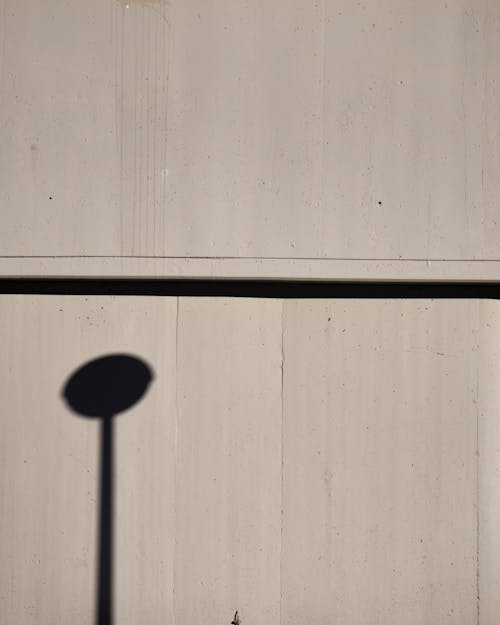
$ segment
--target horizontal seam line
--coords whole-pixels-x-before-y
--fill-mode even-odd
[[[48,255],[44,256],[30,255],[0,255],[0,259],[31,259],[36,260],[53,259],[110,259],[119,260],[123,259],[134,260],[183,260],[187,261],[192,260],[252,260],[259,261],[272,260],[277,261],[281,260],[294,261],[317,261],[326,262],[330,261],[359,262],[396,262],[400,263],[409,262],[417,262],[424,263],[428,262],[439,263],[449,262],[460,263],[499,263],[500,259],[468,259],[446,258],[360,258],[346,257],[342,258],[334,257],[269,257],[262,256],[258,257],[244,256],[134,256],[112,255]]]

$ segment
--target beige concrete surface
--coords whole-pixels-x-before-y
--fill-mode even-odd
[[[175,624],[184,625],[199,622],[230,623],[237,609],[244,623],[279,623],[280,616],[281,445],[281,301],[180,298],[178,342],[178,414],[176,479]]]
[[[340,0],[269,2],[191,1],[58,0],[0,0],[0,250],[2,275],[48,274],[50,269],[38,260],[27,269],[23,257],[72,257],[73,274],[101,275],[105,263],[94,263],[91,257],[172,257],[182,275],[191,273],[183,258],[200,257],[198,274],[252,276],[252,264],[238,264],[239,259],[303,259],[300,264],[286,263],[287,274],[316,274],[315,259],[354,261],[351,273],[365,261],[377,278],[376,261],[422,261],[422,265],[397,265],[402,275],[436,278],[441,270],[426,271],[425,261],[500,261],[497,174],[499,29],[500,4],[494,0],[344,2]],[[325,266],[329,278],[346,278],[336,264]],[[115,263],[113,271],[126,276],[131,265]],[[66,275],[65,261],[51,265],[52,271]],[[209,259],[228,258],[227,269]],[[477,271],[486,278],[490,271],[486,262]],[[175,267],[168,262],[163,274],[174,275]],[[154,276],[154,261],[142,269]]]
[[[152,366],[156,379],[142,402],[116,419],[116,560],[115,565],[116,621],[126,625],[139,622],[158,624],[168,622],[173,606],[173,512],[175,417],[175,354],[176,299],[165,298],[111,298],[1,296],[0,301],[0,395],[2,399],[0,450],[0,550],[2,563],[0,574],[0,625],[25,624],[80,625],[93,623],[94,592],[96,581],[95,557],[98,463],[98,423],[69,412],[59,395],[70,374],[88,360],[107,353],[124,352],[139,356]],[[161,327],[161,341],[156,333]]]
[[[482,322],[478,340],[481,359],[479,363],[477,375],[477,410],[479,421],[479,480],[478,489],[479,511],[479,546],[480,552],[479,571],[480,625],[497,625],[500,612],[500,561],[498,556],[500,549],[499,513],[500,509],[500,431],[498,413],[500,398],[499,370],[500,362],[499,340],[500,336],[499,303],[484,301],[482,305]]]
[[[291,301],[285,302],[284,315],[283,522],[282,583],[282,623],[289,625],[331,623],[359,625],[419,625],[448,623],[467,625],[477,624],[477,416],[476,412],[478,301],[386,300]]]
[[[244,624],[309,625],[340,622],[344,625],[495,625],[498,613],[500,568],[497,555],[499,446],[497,429],[498,307],[494,300],[292,300],[217,298],[6,296],[0,297],[0,395],[2,399],[0,450],[0,625],[46,623],[93,623],[96,539],[97,423],[71,414],[59,396],[66,378],[88,359],[111,352],[133,353],[151,364],[156,377],[145,399],[116,421],[116,622],[121,624],[213,621],[228,625],[237,609]]]
[[[10,278],[146,278],[174,279],[179,278],[218,279],[257,279],[345,281],[402,281],[453,282],[457,281],[480,282],[500,282],[500,261],[434,261],[378,260],[282,259],[208,258],[127,258],[51,257],[17,258],[0,258],[0,277]]]

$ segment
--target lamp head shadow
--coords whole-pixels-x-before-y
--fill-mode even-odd
[[[80,415],[89,418],[105,418],[114,416],[129,409],[143,397],[154,377],[151,368],[143,361],[134,356],[123,354],[112,354],[89,361],[75,371],[65,383],[62,393],[64,399],[71,410]]]

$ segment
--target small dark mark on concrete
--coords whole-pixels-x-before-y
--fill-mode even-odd
[[[236,611],[232,623],[231,621],[231,625],[240,625],[240,620],[238,615],[238,611]]]

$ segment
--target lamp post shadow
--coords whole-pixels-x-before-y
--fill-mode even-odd
[[[114,494],[113,471],[114,461],[113,457],[114,451],[113,429],[114,423],[114,416],[108,416],[101,419],[100,440],[100,466],[98,542],[97,586],[96,609],[96,625],[112,625],[113,621],[113,565],[114,543],[113,528],[114,506]]]
[[[116,415],[132,407],[144,396],[153,378],[152,370],[145,362],[133,356],[122,354],[113,354],[93,360],[85,364],[73,373],[64,386],[62,394],[69,407],[76,413],[87,418],[97,418],[101,419],[100,432],[98,534],[98,542],[95,617],[95,625],[113,625],[113,605],[114,515],[114,423]]]

